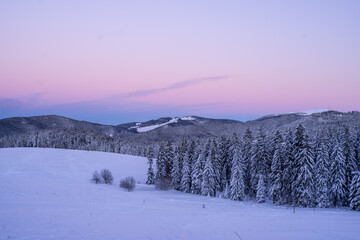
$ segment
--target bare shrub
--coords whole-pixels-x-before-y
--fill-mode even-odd
[[[101,183],[101,177],[98,171],[95,171],[93,174],[93,176],[91,180],[93,182],[96,184]]]
[[[156,189],[165,190],[169,190],[172,186],[171,179],[167,178],[161,178],[157,179],[155,184],[156,188]]]
[[[111,170],[106,169],[102,169],[100,173],[101,176],[105,184],[112,184],[113,180],[113,177],[111,172],[109,171]]]
[[[125,189],[129,191],[129,192],[134,190],[136,185],[136,182],[134,178],[135,177],[129,176],[124,179],[120,180],[120,187]]]

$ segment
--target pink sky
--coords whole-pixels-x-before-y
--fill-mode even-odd
[[[141,1],[137,2],[101,1],[1,1],[0,6],[0,28],[1,32],[0,47],[0,118],[44,114],[56,114],[87,120],[114,124],[118,122],[144,120],[150,118],[166,116],[199,115],[222,118],[229,117],[244,120],[271,113],[290,112],[323,108],[343,111],[360,110],[360,3],[356,1],[272,1],[210,1]]]

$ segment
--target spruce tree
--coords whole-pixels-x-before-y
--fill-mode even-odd
[[[238,144],[237,146],[234,146],[233,160],[233,164],[231,172],[230,191],[230,199],[239,201],[243,200],[244,196],[245,185],[244,182],[244,166],[241,148]]]
[[[245,168],[244,172],[245,192],[248,195],[251,187],[251,177],[250,173],[251,165],[251,150],[253,141],[253,137],[252,133],[248,127],[243,137],[243,141],[242,148],[243,157]]]
[[[285,137],[284,147],[284,151],[283,158],[284,156],[283,169],[283,188],[282,192],[283,194],[282,198],[285,202],[283,203],[292,204],[292,191],[293,173],[294,159],[293,155],[294,145],[294,139],[293,132],[289,130],[289,131],[286,132]]]
[[[205,157],[205,152],[204,154],[205,149],[203,149],[203,150],[199,155],[193,166],[191,176],[191,192],[195,194],[199,194],[201,193],[202,179],[202,171],[203,173],[202,162],[204,161]]]
[[[174,156],[174,151],[172,146],[172,142],[169,140],[166,145],[165,148],[165,159],[164,157],[165,165],[165,176],[167,179],[171,179],[172,168],[173,164]]]
[[[330,179],[330,164],[329,166],[330,161],[329,148],[327,144],[328,139],[324,136],[323,136],[318,140],[320,141],[318,145],[316,161],[316,172],[315,176],[316,182],[315,187],[316,185],[316,198],[317,206],[322,208],[325,207],[329,207],[330,205],[330,185],[329,187]]]
[[[215,194],[215,174],[213,166],[212,158],[211,154],[209,154],[206,160],[204,168],[202,175],[201,191],[201,195],[208,196],[214,196]]]
[[[158,181],[165,178],[166,177],[166,173],[165,156],[165,148],[163,144],[161,142],[160,147],[158,153],[158,155],[156,161],[156,165],[157,169],[156,174],[156,181]]]
[[[350,205],[351,210],[358,211],[360,211],[360,171],[359,173],[358,171],[353,173],[353,177],[350,188],[350,195],[349,199]]]
[[[181,174],[181,185],[180,189],[184,192],[188,192],[187,193],[191,191],[191,177],[190,160],[188,154],[185,154],[183,161],[183,166]]]
[[[278,130],[275,135],[276,140],[276,144],[271,167],[271,175],[270,173],[271,185],[269,191],[270,196],[272,197],[273,203],[281,204],[283,201],[282,197],[283,195],[282,190],[283,192],[283,151],[284,145],[282,141],[282,136],[281,134]]]
[[[257,137],[256,138],[252,149],[251,168],[251,183],[250,196],[254,196],[257,190],[257,183],[258,185],[260,174],[263,178],[264,184],[264,186],[266,181],[265,177],[269,171],[267,164],[268,163],[270,158],[268,150],[266,144],[266,136],[262,128],[259,128]],[[265,190],[266,192],[266,188],[264,188]]]
[[[155,176],[154,177],[153,163],[154,154],[153,149],[151,146],[148,151],[148,166],[149,164],[147,175],[148,178],[147,179],[146,184],[154,184],[155,182],[154,178]]]
[[[181,178],[182,170],[179,163],[183,161],[183,156],[181,152],[181,147],[176,147],[174,155],[174,159],[173,159],[171,176],[172,182],[172,186],[173,186],[175,190],[180,190],[181,186]]]
[[[332,201],[335,206],[341,206],[343,203],[346,196],[346,179],[345,170],[346,172],[345,160],[343,152],[342,146],[340,143],[336,144],[333,152],[331,156],[331,162],[332,160],[330,173],[331,179],[331,186],[332,186],[330,190],[331,196]]]
[[[314,191],[315,193],[314,184],[314,154],[308,137],[305,132],[305,128],[300,124],[296,130],[294,144],[295,145],[294,152],[294,177],[295,177],[292,188],[293,190],[293,204],[298,206],[309,207],[313,206],[314,200]]]
[[[264,176],[261,174],[260,174],[258,179],[259,179],[258,181],[256,195],[256,199],[258,203],[262,203],[265,202],[265,198],[266,194],[265,191],[265,187]]]
[[[228,169],[227,171],[228,166],[229,156],[229,143],[228,139],[224,136],[222,136],[219,143],[218,148],[218,156],[217,154],[218,162],[219,174],[220,174],[219,178],[221,179],[217,180],[220,182],[220,191],[224,191],[226,187],[227,183],[227,177]]]
[[[192,167],[194,164],[197,158],[196,155],[196,144],[194,140],[192,140],[188,148],[187,154],[189,159],[190,166],[190,170],[192,171]]]
[[[219,146],[215,138],[212,142],[211,150],[210,154],[212,155],[213,164],[215,177],[215,190],[217,191],[221,191],[221,182],[222,170],[221,166],[222,166],[221,162],[219,159]]]
[[[352,179],[352,173],[356,171],[357,169],[356,156],[355,147],[353,136],[351,135],[348,127],[347,126],[343,126],[340,131],[340,144],[343,151],[344,160],[345,166],[345,197],[343,201],[343,205],[348,205],[348,200],[349,196],[350,186]]]

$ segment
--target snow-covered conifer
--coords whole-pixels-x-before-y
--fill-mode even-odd
[[[241,149],[242,148],[238,145],[239,146],[234,146],[233,153],[233,164],[231,172],[230,191],[230,199],[239,201],[244,199],[244,194],[245,187],[244,182],[244,166],[242,154]]]
[[[174,152],[172,144],[173,143],[169,140],[166,145],[165,148],[165,177],[169,179],[171,179],[171,175],[173,163],[174,157]]]
[[[298,206],[309,207],[313,206],[314,202],[314,195],[315,191],[314,184],[314,155],[312,147],[309,138],[305,132],[305,128],[301,125],[299,125],[296,130],[295,137],[294,146],[295,144],[294,153],[294,174],[295,180],[293,183],[293,204]]]
[[[262,203],[265,202],[265,198],[266,194],[265,191],[266,189],[264,180],[264,176],[261,174],[260,174],[258,179],[259,179],[258,181],[256,195],[256,199],[258,203]]]
[[[283,152],[284,144],[282,141],[282,136],[281,134],[278,130],[275,135],[276,140],[276,144],[271,167],[271,172],[270,177],[271,181],[270,183],[271,185],[269,190],[269,194],[272,198],[274,203],[281,204],[283,201],[282,197],[283,195],[282,190],[283,192]]]
[[[160,147],[158,153],[158,155],[156,161],[157,170],[156,175],[156,181],[158,181],[166,177],[166,173],[165,158],[165,148],[163,144],[161,142]]]
[[[349,197],[350,206],[351,210],[358,211],[360,211],[360,172],[358,171],[353,173],[353,177],[350,188],[350,199]]]
[[[258,135],[257,135],[253,145],[252,151],[251,166],[251,183],[250,196],[254,196],[255,193],[257,188],[257,183],[258,185],[260,175],[262,175],[264,183],[265,183],[266,179],[265,178],[268,172],[269,172],[267,164],[269,161],[270,156],[266,145],[266,136],[262,128],[259,128],[258,131]],[[266,191],[266,189],[263,190]]]
[[[191,181],[191,192],[195,194],[199,194],[201,193],[202,179],[202,175],[203,171],[202,166],[202,162],[204,161],[205,157],[205,152],[204,154],[205,148],[199,155],[193,166],[191,176],[192,183]]]
[[[147,179],[146,184],[153,184],[155,183],[155,179],[153,178],[155,178],[154,174],[153,165],[154,152],[152,147],[150,147],[148,151],[148,166],[149,164],[147,175]]]
[[[285,204],[286,203],[291,204],[292,202],[292,183],[294,179],[293,174],[294,157],[293,156],[294,144],[293,139],[294,141],[293,132],[289,130],[285,134],[284,140],[283,167],[283,188],[282,192],[283,194],[282,198]]]
[[[248,128],[245,133],[243,137],[242,151],[243,155],[244,167],[244,177],[245,189],[245,193],[248,194],[251,187],[250,184],[251,177],[250,173],[251,165],[251,151],[253,140],[253,136],[251,130]]]
[[[201,192],[202,195],[207,196],[214,196],[215,194],[215,175],[214,171],[212,157],[210,153],[207,158],[205,163],[204,168],[202,175]]]
[[[183,158],[183,154],[181,151],[181,147],[176,147],[172,164],[172,170],[171,174],[172,182],[172,186],[173,186],[175,190],[180,190],[181,186],[181,172],[182,170],[180,166],[180,161],[182,164]]]
[[[318,145],[316,161],[316,171],[315,176],[316,185],[315,183],[316,189],[316,198],[317,206],[320,207],[329,207],[330,205],[330,185],[329,187],[330,179],[330,164],[329,166],[330,160],[329,148],[326,141],[329,140],[325,137],[321,137],[318,141],[320,141]]]
[[[344,160],[345,166],[345,194],[346,196],[343,203],[345,205],[349,204],[348,203],[349,193],[350,189],[350,185],[352,181],[352,173],[356,171],[357,169],[356,157],[355,146],[354,141],[355,141],[354,137],[350,132],[349,127],[345,126],[343,126],[340,131],[340,144],[343,151]]]
[[[229,163],[229,154],[230,156],[229,149],[229,143],[228,139],[224,136],[222,136],[219,143],[218,148],[218,155],[217,153],[219,167],[219,171],[220,177],[219,175],[220,187],[220,191],[224,191],[227,183],[228,178],[227,174],[231,173],[230,172],[228,169]]]
[[[331,156],[331,168],[330,172],[331,182],[331,186],[332,186],[330,190],[331,196],[332,201],[335,206],[339,206],[342,205],[344,200],[346,196],[346,181],[345,170],[346,172],[345,160],[343,152],[342,146],[339,142],[338,144],[336,144],[333,152]]]
[[[190,192],[191,190],[191,175],[190,160],[188,154],[185,154],[184,158],[183,159],[183,165],[181,177],[181,185],[180,189],[185,192]]]

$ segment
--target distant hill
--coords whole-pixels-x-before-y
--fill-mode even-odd
[[[72,119],[60,116],[52,115],[44,115],[46,116],[22,117],[17,117],[2,119],[0,121],[0,137],[8,135],[16,134],[20,134],[33,132],[45,130],[66,129],[85,129],[103,133],[108,135],[112,135],[118,137],[122,137],[134,134],[127,129],[120,126],[116,126],[104,125],[93,123],[85,121],[79,121]]]
[[[27,134],[44,131],[58,131],[66,130],[75,133],[78,131],[84,132],[88,131],[92,133],[119,139],[130,143],[137,142],[144,144],[148,144],[169,140],[192,139],[198,139],[221,136],[222,135],[230,135],[235,132],[241,135],[248,129],[255,131],[261,126],[266,132],[272,132],[276,130],[283,130],[295,128],[298,124],[302,124],[308,129],[313,130],[322,127],[337,127],[341,125],[346,125],[354,127],[360,127],[360,112],[355,111],[351,112],[341,112],[328,110],[311,113],[292,113],[268,115],[255,120],[244,122],[226,119],[213,119],[195,116],[177,117],[168,117],[151,120],[144,122],[134,122],[116,125],[104,125],[83,121],[79,121],[64,117],[52,115],[29,117],[18,117],[3,119],[0,120],[0,137],[16,135]]]

